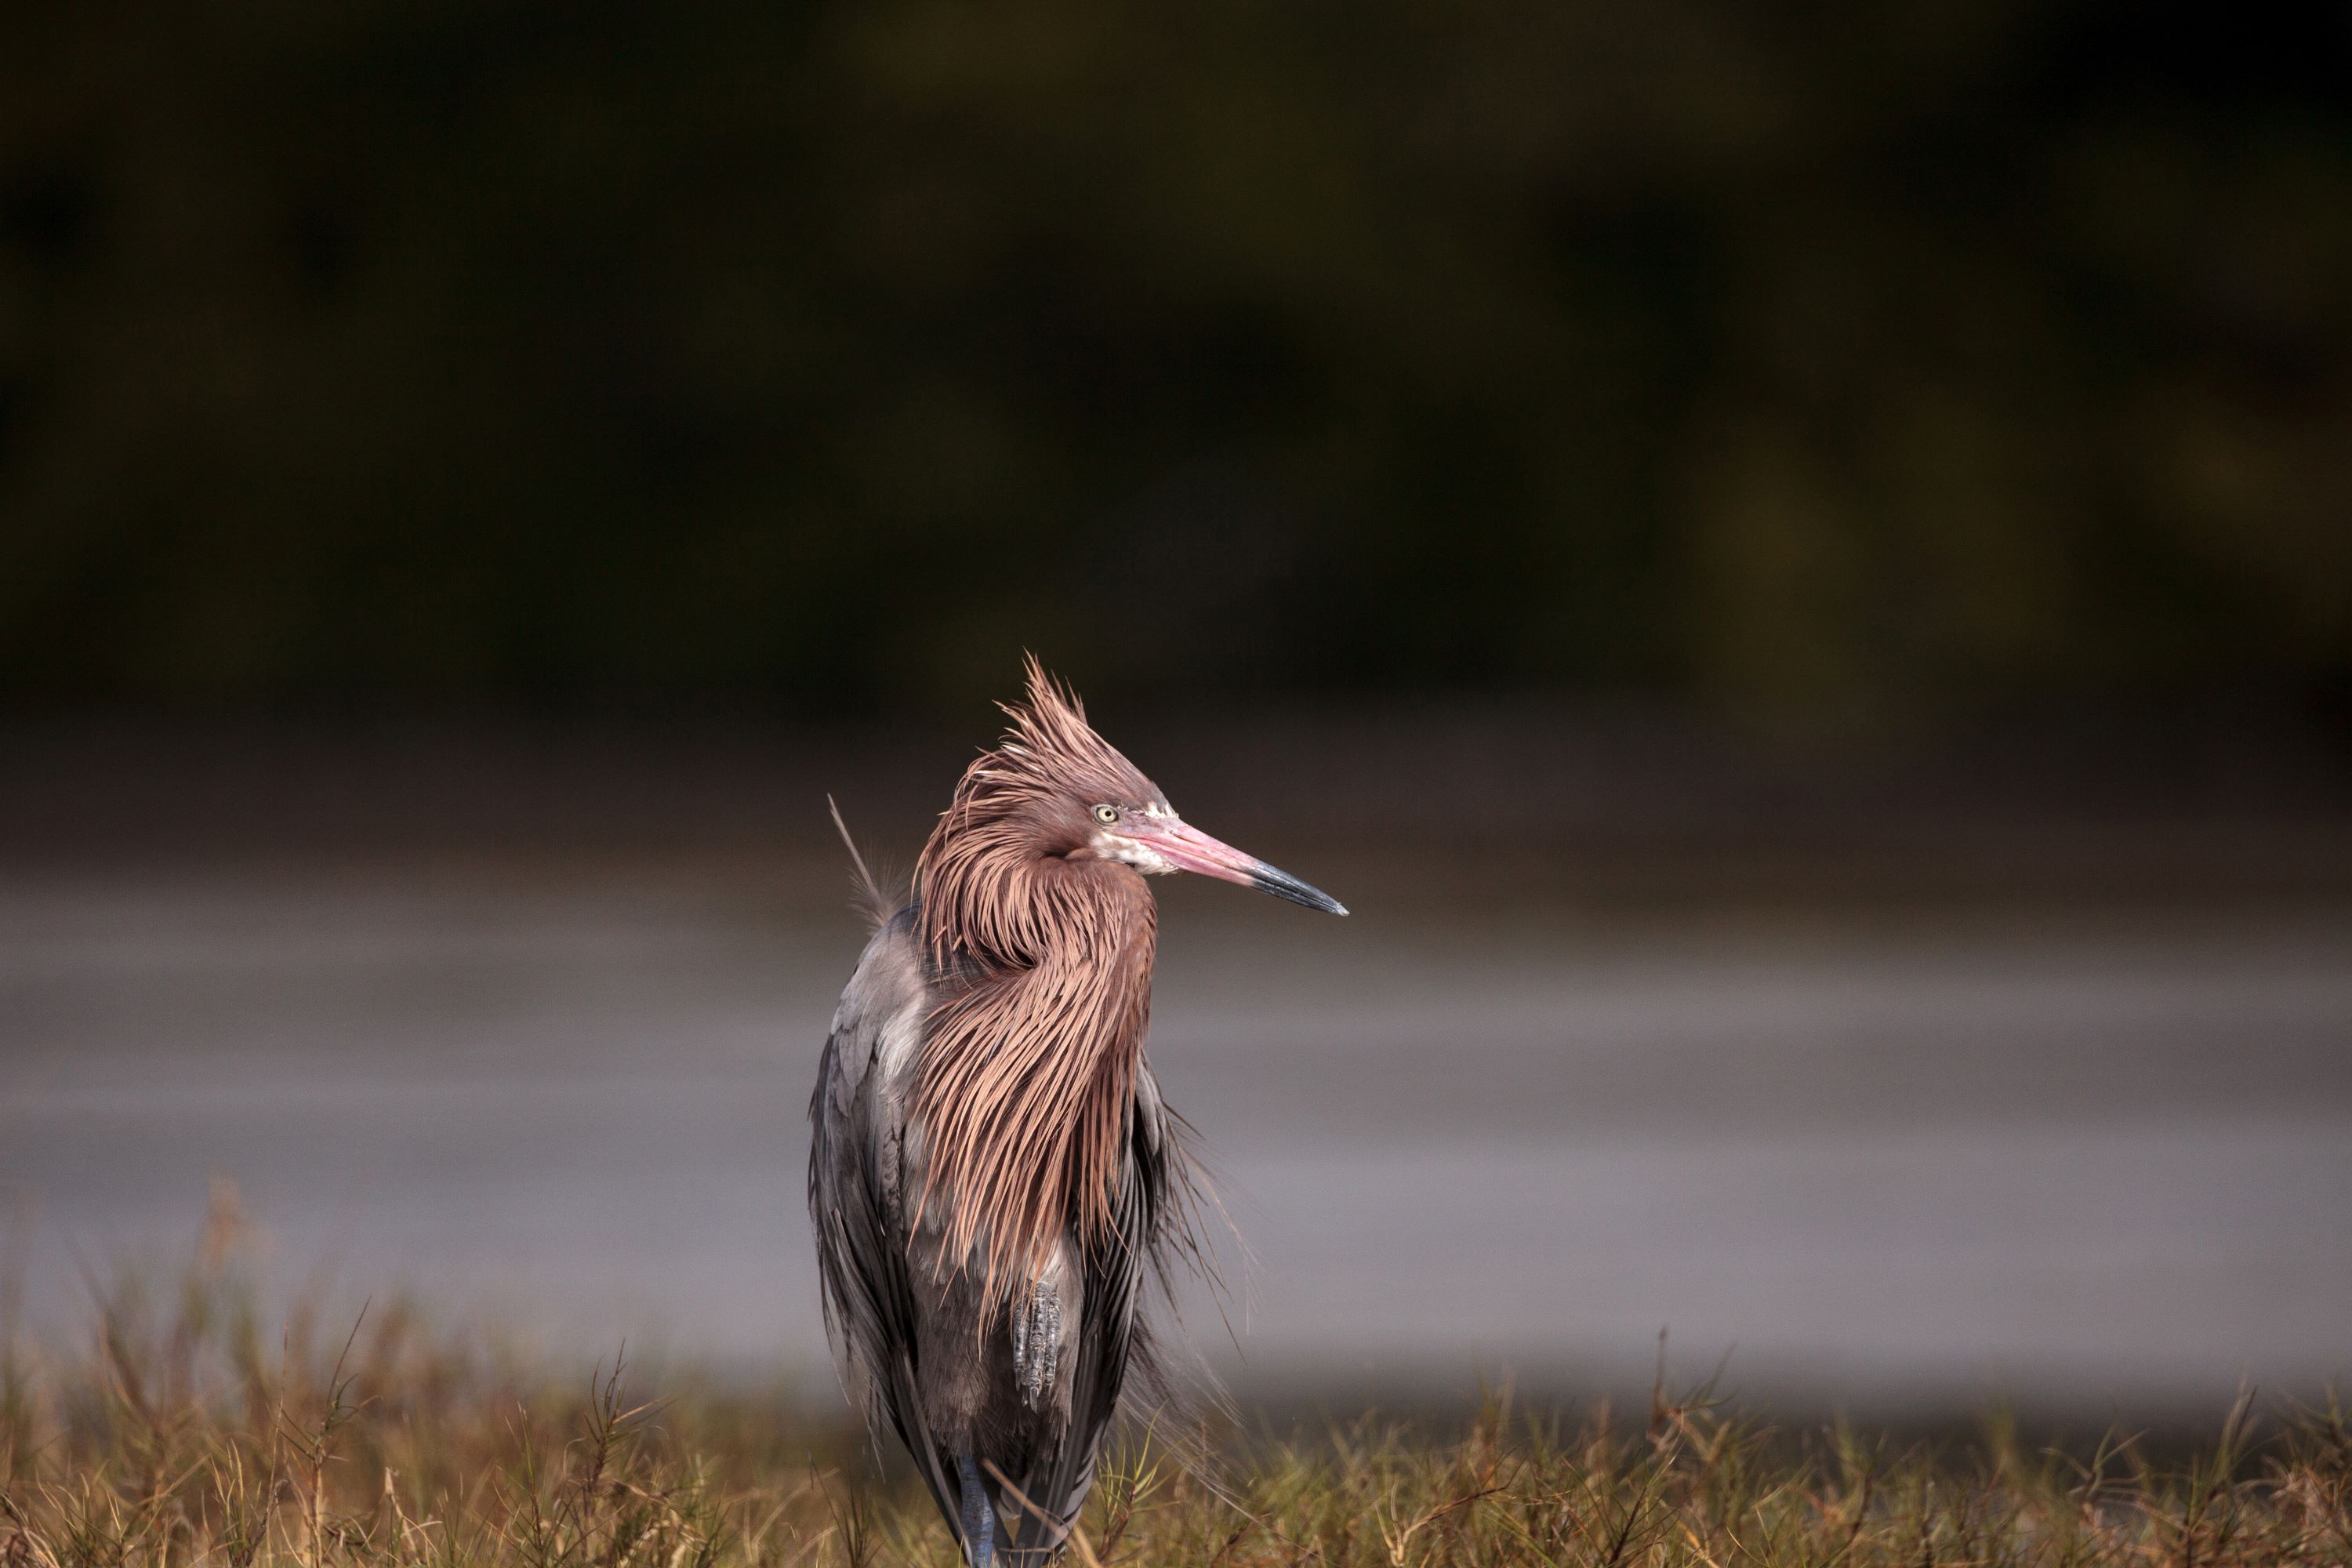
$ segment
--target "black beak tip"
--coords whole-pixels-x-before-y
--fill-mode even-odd
[[[1256,889],[1312,910],[1344,917],[1350,911],[1340,902],[1301,880],[1272,867],[1261,866],[1253,879],[1253,885]]]

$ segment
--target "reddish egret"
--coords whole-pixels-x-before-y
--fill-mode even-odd
[[[835,1014],[814,1099],[809,1195],[829,1331],[876,1431],[885,1420],[905,1446],[971,1565],[1044,1563],[1060,1549],[1088,1490],[1123,1388],[1151,1353],[1139,1308],[1145,1274],[1184,1246],[1183,1153],[1143,1053],[1156,936],[1156,905],[1144,877],[1188,870],[1249,886],[1318,910],[1346,914],[1329,896],[1184,824],[1155,785],[1089,727],[1078,700],[1030,658],[1025,701],[1007,706],[1009,732],[969,766],[919,858],[910,899],[877,924]]]

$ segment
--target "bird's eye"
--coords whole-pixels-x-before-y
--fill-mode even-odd
[[[1104,804],[1096,805],[1093,809],[1093,815],[1097,821],[1107,826],[1118,822],[1120,813],[1114,805]]]

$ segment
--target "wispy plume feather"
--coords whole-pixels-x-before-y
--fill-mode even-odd
[[[851,860],[855,874],[854,889],[856,894],[856,906],[866,918],[869,927],[877,929],[891,918],[895,906],[868,866],[853,838],[834,796],[828,794],[826,799],[831,818]]]

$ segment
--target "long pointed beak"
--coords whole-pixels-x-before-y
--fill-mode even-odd
[[[1143,842],[1180,869],[1246,886],[1310,909],[1344,916],[1349,911],[1336,900],[1296,878],[1179,821],[1150,834]]]

